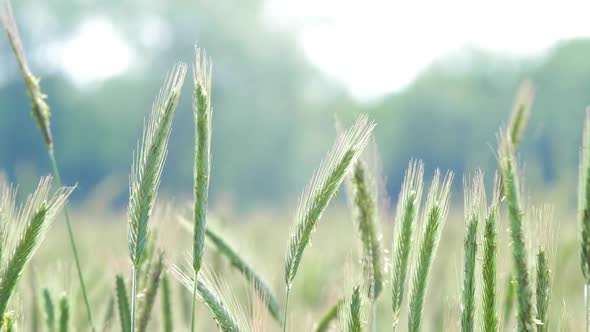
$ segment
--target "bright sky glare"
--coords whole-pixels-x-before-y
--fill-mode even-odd
[[[518,57],[539,55],[560,40],[590,36],[590,25],[588,21],[590,0],[539,1],[535,0],[451,0],[439,1],[417,0],[366,0],[362,1],[322,0],[270,0],[266,13],[274,24],[285,25],[295,31],[308,59],[327,75],[340,82],[354,95],[360,98],[372,98],[403,88],[436,59],[468,47],[482,48],[493,52]]]
[[[101,80],[121,73],[127,69],[131,62],[133,56],[132,51],[116,31],[111,23],[107,19],[99,18],[93,18],[84,22],[74,36],[63,44],[61,59],[61,66],[68,76],[73,79],[75,83],[83,84]]]

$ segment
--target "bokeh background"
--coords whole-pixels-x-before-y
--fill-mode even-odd
[[[47,94],[57,154],[65,184],[78,186],[71,200],[85,274],[92,286],[91,303],[100,312],[111,294],[114,272],[129,274],[129,263],[126,254],[126,214],[128,175],[143,125],[168,70],[178,61],[192,62],[195,45],[206,49],[213,62],[213,129],[210,210],[216,213],[232,242],[270,282],[282,298],[282,264],[296,199],[334,140],[336,118],[347,124],[361,112],[377,122],[375,135],[390,202],[393,206],[409,159],[414,158],[425,161],[427,184],[435,167],[456,173],[452,211],[433,270],[436,280],[428,292],[426,330],[453,330],[460,304],[463,235],[461,177],[482,168],[489,183],[496,168],[496,132],[508,120],[518,85],[528,78],[535,86],[535,99],[528,128],[518,151],[526,181],[526,194],[536,205],[550,201],[555,207],[555,223],[561,230],[554,268],[560,272],[551,309],[552,329],[579,330],[584,321],[581,273],[578,266],[576,218],[577,168],[585,107],[590,103],[590,27],[587,19],[590,3],[570,0],[541,3],[534,1],[449,1],[223,0],[101,0],[12,0],[31,71],[42,77],[42,90]],[[0,43],[0,173],[19,186],[21,195],[27,194],[50,169],[46,149],[30,113],[30,103],[7,40],[2,36]],[[357,245],[342,194],[328,212],[303,261],[295,288],[293,314],[303,326],[311,326],[338,297],[344,269]],[[189,80],[186,82],[174,123],[159,201],[172,203],[172,212],[157,222],[162,245],[172,261],[180,262],[190,246],[190,236],[175,227],[178,215],[190,216],[193,181],[194,129]],[[57,290],[69,290],[80,300],[63,222],[57,222],[35,264],[40,287],[47,287],[47,279],[59,279]],[[385,249],[391,246],[393,210],[382,211]],[[510,261],[502,258],[499,268],[500,297],[506,293]],[[509,257],[505,215],[500,226],[500,257]],[[383,297],[379,308],[384,327],[391,325],[389,297]],[[208,261],[216,264],[215,252],[207,248]],[[84,313],[80,308],[76,319],[83,327]],[[63,262],[62,273],[56,273],[55,260]],[[213,322],[205,320],[199,323],[211,328]],[[209,315],[200,307],[200,317]]]
[[[79,185],[74,199],[81,200],[110,178],[112,188],[124,193],[133,152],[144,121],[167,71],[177,61],[191,62],[194,45],[205,48],[214,61],[212,200],[225,199],[240,208],[250,209],[282,202],[297,196],[335,136],[334,116],[346,122],[359,112],[367,112],[378,124],[376,136],[390,192],[396,192],[409,157],[424,159],[427,168],[453,169],[458,174],[481,167],[490,172],[494,169],[495,132],[500,124],[507,121],[518,82],[529,77],[537,89],[532,119],[520,151],[526,164],[529,185],[557,186],[574,184],[584,109],[590,102],[590,40],[590,29],[583,24],[584,2],[526,5],[501,2],[492,7],[458,0],[437,4],[419,1],[407,4],[372,1],[354,4],[326,1],[247,0],[239,1],[161,1],[19,0],[13,4],[32,70],[42,77],[42,83],[52,110],[52,125],[66,183]],[[0,48],[0,167],[15,183],[32,183],[49,169],[44,147],[29,113],[30,105],[7,41]],[[181,196],[192,191],[193,124],[189,89],[185,87],[171,140],[169,159],[163,179],[163,190]],[[119,194],[111,203],[124,206],[126,194]]]

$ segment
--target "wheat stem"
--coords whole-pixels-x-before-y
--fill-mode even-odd
[[[167,273],[165,273],[162,278],[162,299],[161,303],[162,307],[162,312],[163,332],[173,332],[174,328],[173,327],[172,302],[171,304],[171,291],[169,283],[169,279]]]
[[[82,272],[78,249],[77,248],[69,214],[69,211],[67,203],[64,206],[63,211],[66,223],[66,227],[68,232],[68,236],[73,255],[77,273],[85,306],[87,316],[92,332],[96,331],[94,326],[91,308],[87,293],[85,281]],[[49,156],[57,186],[62,187],[62,183],[58,165],[55,157],[54,148],[49,148]]]
[[[288,310],[289,302],[290,288],[291,287],[287,286],[285,299],[284,306],[284,316],[282,322],[282,332],[286,332],[287,330]]]

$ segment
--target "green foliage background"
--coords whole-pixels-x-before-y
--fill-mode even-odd
[[[496,161],[493,155],[497,125],[507,119],[516,87],[523,78],[530,78],[536,86],[536,98],[530,125],[520,150],[526,163],[528,182],[531,186],[574,184],[584,108],[590,103],[590,40],[565,41],[543,56],[529,59],[512,59],[472,49],[465,49],[459,55],[442,59],[420,74],[416,81],[401,91],[370,101],[355,100],[341,87],[308,64],[293,32],[270,24],[264,14],[264,1],[90,1],[56,0],[44,2],[24,0],[13,4],[33,71],[43,76],[42,84],[52,110],[52,125],[66,183],[78,183],[77,199],[86,195],[98,184],[113,175],[120,177],[120,190],[124,192],[133,150],[152,101],[167,70],[177,60],[190,61],[195,42],[208,51],[214,62],[213,96],[212,199],[231,196],[242,206],[295,197],[332,141],[336,131],[331,131],[335,114],[347,122],[360,112],[366,112],[379,124],[375,131],[390,189],[399,188],[405,166],[411,157],[424,159],[429,174],[434,166],[461,174],[482,164],[490,174],[495,168]],[[81,87],[75,85],[59,70],[49,65],[46,55],[47,45],[71,35],[85,20],[94,17],[109,18],[138,57],[127,72],[111,79]],[[29,104],[7,42],[3,42],[0,51],[0,168],[14,181],[26,185],[48,169],[45,151],[29,113]],[[163,189],[169,192],[191,194],[193,127],[189,94],[185,93],[181,99],[170,144],[169,160],[163,178]],[[140,42],[139,32],[146,21],[155,17],[164,21],[170,28],[171,40],[156,41],[151,48]],[[367,51],[367,59],[359,59],[358,65],[370,60],[371,51]]]

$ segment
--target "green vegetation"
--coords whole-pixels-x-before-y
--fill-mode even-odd
[[[169,219],[184,219],[185,211],[174,206],[171,212],[154,213],[170,142],[175,111],[183,112],[180,99],[187,68],[181,63],[174,66],[155,100],[133,159],[130,178],[127,217],[127,249],[132,265],[131,276],[113,270],[123,264],[102,264],[100,252],[111,249],[103,242],[91,242],[95,234],[85,235],[85,250],[78,252],[65,204],[75,187],[63,187],[53,150],[54,143],[49,125],[49,109],[37,79],[27,67],[10,5],[3,2],[0,13],[33,106],[33,116],[48,147],[57,189],[49,177],[42,177],[35,191],[21,203],[15,188],[0,180],[0,331],[28,330],[40,326],[39,322],[18,326],[25,316],[37,317],[38,306],[21,306],[13,298],[42,298],[46,331],[96,330],[91,314],[98,306],[106,308],[101,328],[105,331],[144,332],[160,328],[165,331],[180,330],[211,330],[215,327],[202,314],[205,308],[219,330],[226,332],[251,331],[296,331],[308,329],[304,309],[317,317],[316,331],[327,331],[338,317],[341,330],[358,332],[400,327],[404,318],[410,332],[432,330],[446,318],[445,326],[460,326],[462,331],[498,331],[501,324],[511,329],[510,309],[506,309],[502,323],[498,317],[498,300],[502,293],[498,286],[498,269],[507,272],[509,284],[505,289],[507,308],[512,305],[512,296],[517,304],[516,331],[550,331],[556,314],[551,304],[557,285],[570,275],[554,267],[553,247],[557,235],[547,211],[529,214],[524,201],[515,145],[522,140],[532,107],[532,84],[524,83],[518,93],[508,129],[498,133],[498,175],[494,180],[492,199],[488,206],[484,173],[478,170],[472,180],[465,177],[463,239],[459,254],[450,249],[453,243],[447,228],[457,231],[450,219],[459,219],[451,208],[454,172],[435,171],[426,199],[422,202],[424,164],[420,161],[410,161],[398,198],[394,226],[381,221],[389,217],[387,209],[377,209],[386,195],[379,188],[379,170],[371,168],[362,156],[376,125],[366,114],[358,115],[349,129],[340,133],[300,197],[289,236],[269,229],[278,226],[267,222],[264,229],[241,235],[258,237],[253,242],[272,242],[276,234],[283,234],[268,255],[286,243],[283,277],[278,283],[266,281],[260,264],[246,259],[245,253],[217,231],[208,204],[212,155],[212,64],[204,52],[197,48],[193,77],[193,113],[195,128],[193,173],[192,223],[181,222],[190,233],[188,243],[170,236],[161,241],[160,232],[170,231]],[[29,294],[18,284],[28,265],[54,262],[46,256],[33,260],[56,218],[63,209],[83,304],[78,306],[77,295],[67,285],[57,300],[47,278],[41,278],[43,292],[32,286]],[[582,277],[573,283],[579,289],[585,285],[586,316],[590,313],[588,297],[590,285],[590,113],[586,118],[581,157],[579,201],[579,236]],[[356,232],[360,243],[360,260],[352,263],[344,278],[350,281],[352,273],[363,276],[341,296],[328,302],[328,311],[322,316],[316,315],[314,299],[328,288],[341,286],[333,279],[321,279],[325,275],[339,269],[330,259],[333,253],[352,251],[351,241],[340,241],[338,235]],[[346,178],[348,180],[354,230],[345,227],[343,221],[331,229],[339,231],[317,255],[310,255],[313,234],[330,221],[323,220]],[[454,257],[462,258],[462,289],[450,295],[443,283],[444,269],[450,270]],[[444,296],[459,297],[460,314],[455,315],[451,307],[442,307],[436,299]],[[499,232],[503,205],[507,211],[510,239],[504,239]],[[99,268],[85,283],[79,263],[90,263]],[[511,253],[512,267],[503,266],[498,257],[501,249]],[[280,306],[275,290],[285,288],[284,307]],[[383,238],[381,227],[394,228],[392,239]],[[319,256],[315,270],[308,267],[315,263],[302,257],[305,251],[309,258]],[[391,298],[378,296],[388,288],[387,279],[391,280]],[[184,286],[183,293],[173,294],[171,284]],[[388,245],[392,247],[391,262],[384,261]],[[218,258],[216,266],[207,265],[208,255]],[[406,311],[403,305],[406,288],[410,290]],[[542,234],[530,235],[534,222]],[[573,247],[571,237],[561,243]],[[119,324],[111,324],[117,312]],[[388,315],[378,315],[386,306]],[[185,264],[179,257],[186,251]],[[276,271],[278,264],[266,264]],[[154,310],[159,300],[162,310]],[[118,258],[125,251],[116,249]]]

